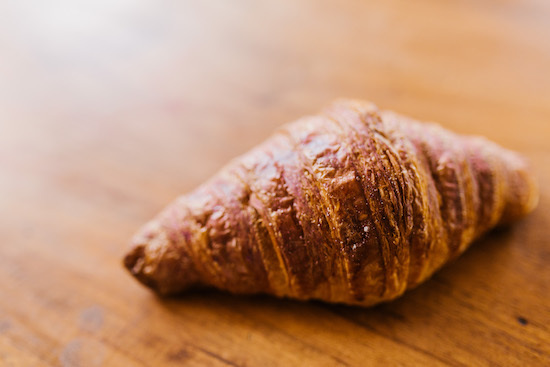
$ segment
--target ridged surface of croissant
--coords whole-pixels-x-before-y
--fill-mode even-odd
[[[319,299],[330,302],[369,305],[396,298],[406,290],[422,282],[448,261],[457,257],[478,237],[495,226],[508,223],[526,214],[535,207],[538,195],[535,182],[525,162],[520,156],[482,138],[456,135],[434,124],[423,124],[388,111],[379,111],[372,103],[343,100],[334,103],[321,114],[288,124],[261,145],[229,164],[210,180],[191,193],[179,198],[142,229],[133,239],[133,248],[125,257],[125,265],[137,279],[162,294],[178,293],[193,287],[213,287],[235,293],[265,293],[299,299]]]

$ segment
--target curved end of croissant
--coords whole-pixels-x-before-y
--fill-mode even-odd
[[[161,295],[166,295],[179,293],[193,286],[197,283],[197,277],[189,258],[172,242],[164,231],[160,228],[148,225],[142,231],[135,236],[132,242],[132,248],[125,256],[123,260],[123,264],[136,279],[146,286],[154,290]]]
[[[501,224],[507,224],[528,214],[535,209],[539,201],[539,189],[537,180],[532,167],[526,159],[512,152],[507,158],[508,176],[508,196],[506,205],[501,220]]]
[[[132,248],[125,256],[123,260],[123,263],[127,270],[141,282],[151,288],[155,288],[155,284],[144,272],[144,266],[146,257],[145,254],[145,249],[146,245],[139,245]]]

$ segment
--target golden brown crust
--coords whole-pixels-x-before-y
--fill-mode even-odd
[[[445,263],[459,255],[478,237],[496,225],[508,223],[526,214],[536,206],[538,191],[525,161],[521,157],[482,138],[458,136],[434,124],[423,124],[388,111],[380,111],[371,103],[343,100],[335,103],[318,116],[309,117],[287,125],[260,146],[232,162],[213,178],[193,192],[178,199],[141,230],[133,239],[133,248],[124,261],[125,265],[140,281],[162,294],[178,293],[192,287],[214,287],[236,293],[264,293],[300,299],[320,299],[330,302],[369,305],[395,298],[426,279]]]

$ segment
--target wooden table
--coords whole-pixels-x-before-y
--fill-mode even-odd
[[[483,365],[550,366],[550,8],[548,0],[454,1],[427,0],[355,1],[173,1],[79,1],[5,1],[0,6],[0,366],[188,366]],[[263,140],[280,124],[316,111],[337,97],[369,98],[381,106],[427,120],[434,120],[457,132],[480,134],[528,156],[539,172],[542,194],[538,210],[512,228],[491,234],[425,284],[394,302],[369,309],[279,300],[266,297],[235,297],[214,292],[187,295],[176,299],[160,300],[130,277],[120,264],[132,232],[175,197],[196,187],[229,160]]]

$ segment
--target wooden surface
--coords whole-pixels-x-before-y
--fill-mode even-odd
[[[481,365],[550,366],[550,1],[542,0],[443,1],[439,0],[343,1],[144,1],[103,0],[92,2],[7,0],[0,5],[0,366],[190,366]],[[421,119],[438,121],[454,131],[484,135],[507,147],[525,152],[539,172],[542,194],[538,210],[513,227],[488,236],[428,282],[395,302],[368,309],[278,300],[267,297],[235,297],[214,292],[193,294],[166,300],[158,299],[123,271],[120,260],[134,231],[176,196],[197,186],[233,157],[262,141],[280,124],[316,111],[336,97],[362,98]]]

